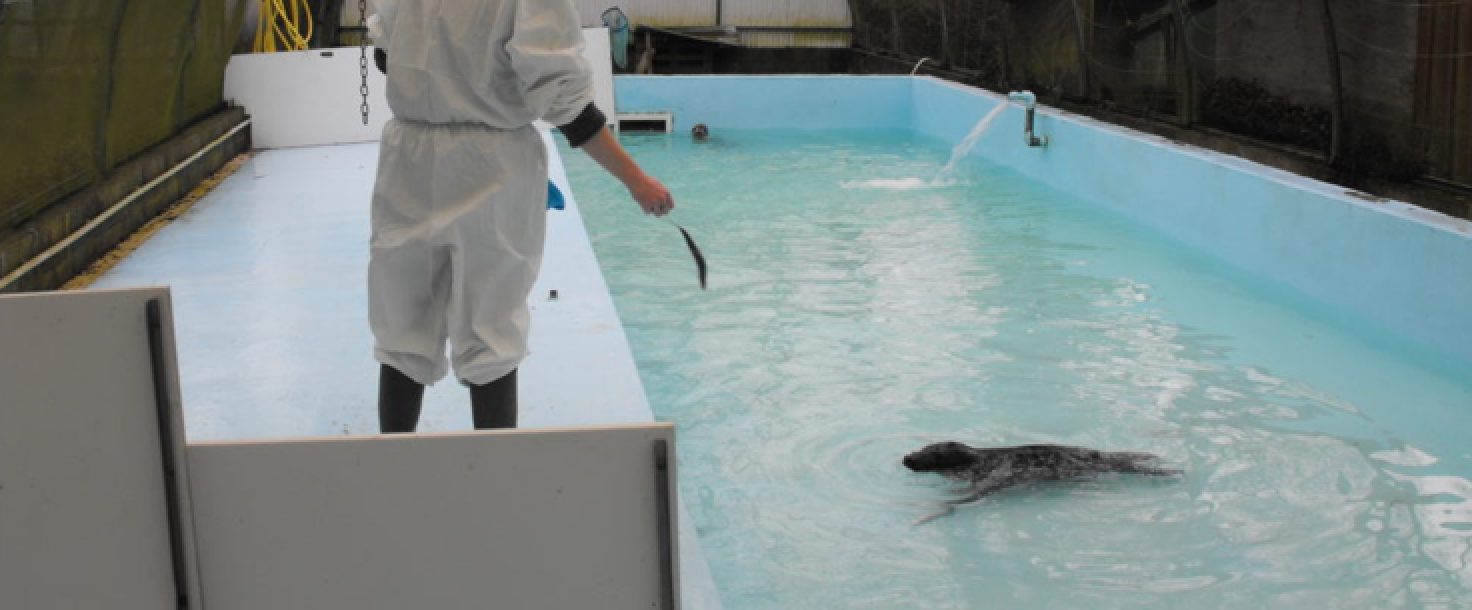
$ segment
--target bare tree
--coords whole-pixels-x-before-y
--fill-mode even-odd
[[[1332,167],[1338,163],[1342,144],[1342,129],[1344,97],[1336,30],[1329,0],[1321,0],[1324,33],[1327,50],[1333,100],[1331,107],[1331,130],[1328,154],[1328,164]]]
[[[953,0],[936,0],[940,22],[939,27],[940,36],[939,47],[937,58],[940,62],[950,64],[949,23],[947,5]]]
[[[1070,0],[1074,16],[1076,40],[1078,48],[1080,84],[1081,94],[1087,98],[1092,98],[1092,68],[1090,59],[1089,38],[1085,24],[1085,18],[1079,9],[1079,0]],[[1088,19],[1092,22],[1092,13]]]

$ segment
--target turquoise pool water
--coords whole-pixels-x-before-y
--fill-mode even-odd
[[[710,290],[701,292],[677,229],[642,215],[618,185],[580,154],[563,150],[570,179],[628,335],[655,414],[678,425],[682,490],[727,608],[877,608],[1088,607],[1111,608],[1463,608],[1472,603],[1472,387],[1449,367],[1282,288],[1265,284],[1100,209],[976,161],[951,186],[926,186],[947,161],[949,147],[905,132],[725,130],[705,144],[680,136],[624,136],[640,163],[671,186],[679,207],[673,218],[691,230],[710,261]],[[951,496],[952,485],[901,468],[904,453],[941,438],[988,446],[1045,442],[1156,452],[1188,473],[1180,480],[1110,479],[1007,490],[924,526],[913,523]]]

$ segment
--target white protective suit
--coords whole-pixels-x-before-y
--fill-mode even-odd
[[[395,118],[385,126],[372,202],[372,232],[369,277],[370,323],[376,339],[375,358],[422,384],[433,384],[449,372],[444,346],[448,337],[455,372],[462,381],[480,386],[515,370],[526,354],[530,314],[526,300],[541,266],[546,221],[547,163],[543,140],[531,123],[539,117],[557,126],[571,122],[592,100],[591,72],[582,57],[582,37],[576,13],[568,0],[375,0],[376,15],[369,22],[375,45],[387,52],[387,100]]]

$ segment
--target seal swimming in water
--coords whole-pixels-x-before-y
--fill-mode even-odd
[[[1133,452],[1106,452],[1077,447],[1054,445],[1031,445],[995,448],[977,448],[954,441],[931,444],[904,457],[903,466],[917,472],[934,472],[951,479],[969,484],[971,493],[961,499],[950,501],[945,511],[922,518],[917,525],[952,513],[956,505],[977,501],[988,494],[1005,488],[1031,482],[1073,480],[1104,473],[1143,474],[1157,476],[1181,475],[1181,470],[1157,467],[1149,464],[1159,459],[1154,454]]]

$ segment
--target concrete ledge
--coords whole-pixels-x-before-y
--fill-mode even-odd
[[[122,165],[103,181],[53,204],[25,223],[0,235],[0,278],[8,275],[34,257],[66,239],[84,225],[127,196],[201,150],[247,118],[242,108],[226,108]],[[250,130],[246,129],[238,132],[221,145],[140,196],[131,204],[83,237],[5,286],[0,286],[0,292],[40,291],[58,288],[186,194],[231,159],[250,147]]]
[[[377,143],[263,151],[92,285],[92,289],[165,284],[172,288],[186,429],[191,442],[377,435],[376,393],[378,364],[373,360],[364,274],[368,264],[369,203],[376,173]],[[551,175],[564,189],[566,210],[549,212],[543,268],[532,294],[531,356],[523,363],[520,376],[523,429],[653,422],[654,418],[616,310],[583,225],[576,194],[569,189],[551,133],[543,132]],[[719,598],[690,520],[680,517],[682,596],[688,608],[719,609]],[[448,380],[426,389],[420,429],[424,433],[457,432],[471,429],[468,393],[461,385]]]

